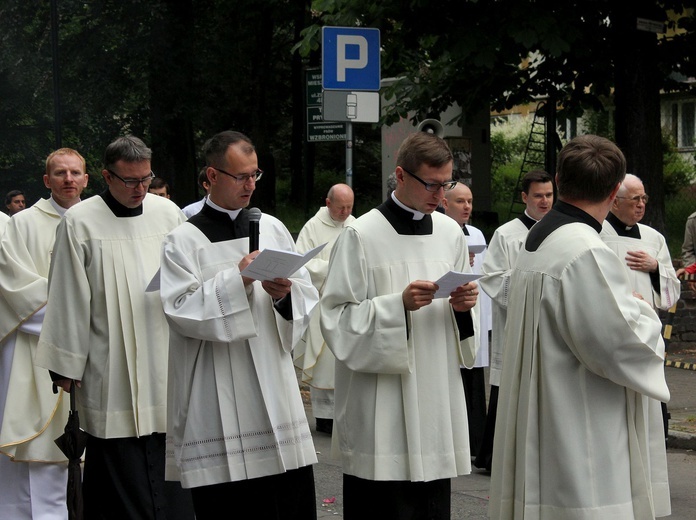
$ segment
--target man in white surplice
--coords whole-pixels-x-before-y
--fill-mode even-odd
[[[526,209],[522,214],[497,228],[492,237],[481,269],[483,274],[479,281],[481,289],[491,298],[492,311],[491,353],[489,379],[490,392],[484,436],[474,462],[476,467],[490,471],[492,466],[492,457],[498,398],[503,362],[503,344],[512,269],[529,230],[551,210],[554,198],[553,177],[544,170],[531,170],[524,175],[521,182],[521,197]]]
[[[58,225],[49,274],[48,302],[34,363],[49,370],[56,384],[68,392],[74,382],[81,427],[88,433],[83,476],[84,518],[144,518],[165,510],[168,518],[193,518],[190,496],[178,483],[166,483],[164,478],[168,328],[157,292],[145,292],[159,268],[163,237],[186,218],[173,201],[146,192],[154,175],[151,170],[152,151],[136,136],[124,136],[116,139],[105,148],[102,176],[107,185],[106,190],[71,207]]]
[[[478,286],[470,281],[441,298],[434,298],[438,286],[433,282],[450,271],[471,272],[466,239],[455,221],[437,210],[446,190],[454,188],[452,154],[444,139],[420,131],[407,137],[398,151],[396,165],[396,190],[379,206],[347,225],[334,246],[320,307],[322,334],[336,357],[334,443],[340,451],[343,471],[344,514],[346,519],[398,517],[397,511],[408,511],[412,518],[450,519],[450,478],[470,473],[471,468],[466,407],[459,365],[473,366],[478,344],[478,317],[473,309],[477,300]]]
[[[623,262],[633,290],[655,309],[667,310],[675,305],[680,296],[681,284],[676,274],[665,238],[661,233],[651,227],[638,223],[643,219],[648,198],[641,180],[633,174],[627,174],[603,226],[601,237]],[[660,498],[669,500],[668,478],[665,455],[665,443],[668,433],[668,416],[666,404],[651,399],[646,402],[649,407],[651,451],[651,470],[656,503]]]
[[[489,517],[495,520],[519,518],[552,518],[556,520],[585,520],[602,518],[647,519],[669,514],[669,501],[655,500],[651,483],[647,409],[644,397],[667,401],[669,393],[664,374],[664,347],[659,319],[650,305],[634,295],[623,263],[600,237],[603,222],[620,187],[626,168],[625,157],[615,144],[602,137],[587,135],[574,138],[559,153],[556,179],[559,201],[551,211],[530,230],[512,275],[490,489]]]
[[[259,250],[250,251],[249,201],[262,175],[253,143],[245,135],[234,131],[222,131],[207,141],[203,148],[210,187],[209,195],[201,211],[167,235],[163,246],[161,274],[161,299],[170,327],[168,435],[171,448],[167,460],[167,476],[191,488],[197,520],[219,518],[222,510],[250,511],[262,506],[264,519],[316,519],[313,465],[317,459],[293,364],[292,350],[306,330],[311,312],[319,297],[304,266],[289,278],[256,281],[239,273],[257,257]],[[259,223],[259,249],[295,251],[294,240],[283,224],[277,218],[263,213]]]
[[[675,304],[680,296],[681,284],[676,275],[665,237],[652,227],[638,223],[643,219],[648,198],[641,180],[633,174],[627,174],[621,188],[603,225],[602,238],[624,262],[633,290],[640,294],[653,308],[667,310]]]
[[[48,275],[57,226],[67,209],[78,203],[88,180],[84,158],[74,149],[62,148],[50,153],[45,162],[44,184],[50,191],[50,198],[41,199],[29,208],[14,215],[10,220],[0,246],[0,334],[4,349],[12,350],[13,354],[4,412],[0,419],[0,451],[7,457],[0,457],[0,471],[3,476],[3,484],[0,488],[0,518],[67,518],[66,498],[67,458],[54,442],[62,433],[68,417],[69,401],[62,389],[56,394],[52,390],[46,370],[35,366],[33,360],[44,316],[48,290]]]
[[[307,262],[305,266],[309,272],[313,283],[321,295],[328,270],[330,254],[336,239],[343,230],[345,225],[356,219],[351,213],[354,203],[354,194],[352,188],[346,184],[336,184],[330,188],[326,198],[326,205],[318,210],[314,217],[308,220],[300,231],[296,242],[298,251],[304,253],[321,245],[327,244],[316,256]],[[302,371],[301,380],[309,385],[312,410],[312,414],[316,420],[316,431],[331,434],[334,414],[334,372],[335,358],[323,339],[320,328],[320,313],[318,307],[312,314],[310,324],[304,338],[294,353],[295,363]]]

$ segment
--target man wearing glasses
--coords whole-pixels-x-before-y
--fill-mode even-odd
[[[436,297],[436,280],[450,271],[471,273],[466,239],[455,221],[437,210],[446,192],[457,184],[452,178],[453,156],[444,139],[419,131],[407,137],[398,151],[395,171],[396,189],[383,204],[347,225],[335,243],[321,300],[321,326],[325,341],[336,357],[334,443],[340,450],[343,472],[344,516],[347,520],[367,518],[450,518],[451,478],[471,472],[466,405],[459,366],[473,366],[478,342],[478,318],[474,309],[479,291],[475,282],[466,283],[443,297]]]
[[[84,478],[84,518],[193,518],[190,499],[177,483],[164,483],[168,341],[169,329],[156,291],[145,292],[159,268],[162,239],[186,218],[173,201],[146,192],[154,176],[151,170],[151,151],[138,137],[126,136],[117,139],[106,147],[102,174],[108,189],[70,208],[58,226],[52,255],[47,308],[35,359],[35,364],[50,370],[54,383],[69,392],[74,382],[82,428],[89,434],[85,455]]]
[[[171,438],[171,451],[167,459],[167,475],[191,490],[197,520],[216,519],[233,504],[236,511],[249,511],[263,507],[263,519],[302,520],[316,518],[317,512],[312,464],[317,460],[292,358],[292,350],[303,335],[319,296],[304,266],[290,277],[258,281],[240,274],[259,255],[259,250],[249,251],[250,211],[246,209],[262,175],[254,147],[248,137],[236,131],[223,131],[209,139],[203,147],[210,190],[202,210],[167,235],[163,244],[161,275],[161,300],[171,328],[169,377],[168,432]],[[295,251],[294,239],[282,223],[272,215],[262,214],[259,224],[259,249]]]
[[[603,224],[601,238],[617,255],[623,261],[634,293],[657,310],[667,310],[675,304],[680,296],[681,284],[676,274],[666,241],[663,235],[651,227],[638,223],[643,219],[649,198],[645,191],[642,181],[636,176],[629,173],[625,178]],[[667,469],[664,465],[665,457],[665,443],[668,433],[668,414],[666,404],[649,398],[651,437],[651,451],[654,461],[651,466],[654,487],[658,490],[667,489]]]
[[[646,205],[649,199],[639,178],[632,174],[627,174],[603,225],[602,236],[604,242],[612,248],[625,263],[633,289],[655,309],[667,310],[674,305],[679,298],[681,285],[676,275],[664,236],[654,229],[639,223],[644,217]]]

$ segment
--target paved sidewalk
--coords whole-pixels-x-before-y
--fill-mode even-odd
[[[668,444],[668,448],[675,448],[696,450],[696,347],[684,347],[677,349],[672,349],[668,346],[665,362],[665,372],[671,395],[671,399],[667,406],[670,415]]]

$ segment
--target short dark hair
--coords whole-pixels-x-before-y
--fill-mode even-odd
[[[606,199],[617,185],[623,181],[626,173],[626,160],[624,155],[617,145],[608,139],[598,136],[589,134],[576,137],[567,143],[559,153],[557,171],[557,186],[559,198],[570,200],[582,200],[592,202],[600,202]]]
[[[205,190],[205,188],[204,184],[209,184],[209,180],[207,174],[207,169],[208,168],[204,167],[199,171],[198,178],[198,184],[200,188]]]
[[[164,178],[160,177],[156,177],[152,179],[151,183],[148,187],[148,191],[151,189],[158,189],[165,188],[168,194],[169,192],[169,185]]]
[[[521,186],[521,191],[528,195],[531,184],[536,182],[539,183],[545,183],[549,182],[553,183],[553,177],[547,172],[543,170],[531,170],[524,175],[522,179]]]
[[[219,133],[206,141],[202,150],[207,166],[220,166],[225,164],[225,155],[229,147],[238,143],[244,143],[248,146],[243,147],[242,152],[247,155],[252,154],[255,150],[254,146],[250,138],[240,132],[228,130]]]
[[[20,195],[24,195],[24,191],[17,189],[9,191],[6,195],[5,201],[5,205],[9,205],[12,201],[13,198]]]
[[[440,167],[450,162],[453,162],[453,155],[445,140],[433,134],[425,132],[416,132],[406,137],[399,148],[397,155],[396,165],[413,173],[417,171],[423,163],[431,167]]]
[[[152,156],[152,152],[140,138],[131,135],[128,135],[118,138],[108,145],[105,151],[104,158],[104,165],[105,169],[110,169],[120,160],[130,163],[135,163],[147,160],[151,160]]]

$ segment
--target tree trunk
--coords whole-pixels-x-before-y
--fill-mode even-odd
[[[152,48],[149,79],[150,103],[151,141],[150,145],[153,151],[153,171],[169,183],[171,199],[181,206],[199,199],[197,180],[198,170],[196,166],[192,127],[188,109],[191,99],[191,78],[194,74],[192,39],[194,32],[192,0],[177,0],[162,3],[162,18],[152,25]]]
[[[659,75],[656,64],[657,37],[655,33],[636,30],[637,17],[662,20],[650,12],[651,2],[641,0],[623,5],[616,13],[615,42],[615,129],[616,141],[626,156],[627,162],[627,171],[640,177],[650,198],[642,223],[650,226],[664,234],[665,228],[662,145],[661,138]]]

